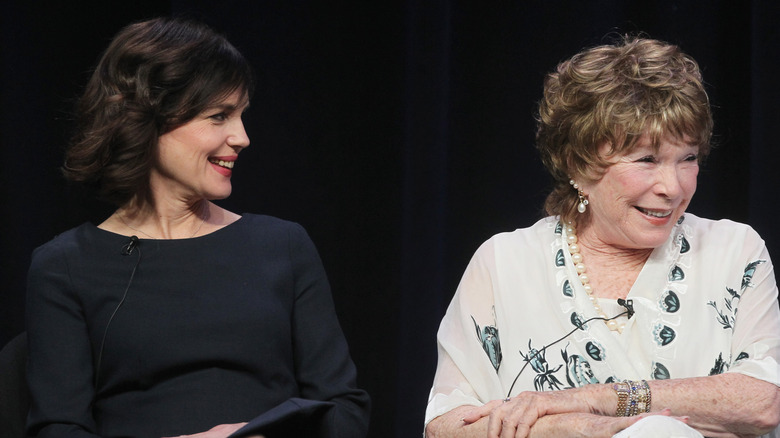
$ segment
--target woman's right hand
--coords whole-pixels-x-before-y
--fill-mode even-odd
[[[605,385],[589,385],[582,388],[543,392],[526,391],[506,400],[495,400],[474,409],[463,417],[464,423],[471,424],[483,418],[488,416],[488,438],[526,437],[536,422],[543,417],[556,414],[579,413],[599,415],[608,415],[606,406],[609,402],[616,403],[616,397],[613,390]],[[615,398],[614,402],[608,398]]]
[[[504,438],[547,437],[565,436],[570,437],[605,437],[609,438],[631,426],[638,421],[648,416],[655,415],[671,416],[671,410],[667,409],[653,413],[648,413],[630,417],[616,417],[590,412],[582,412],[542,413],[534,409],[529,410],[538,414],[531,421],[525,422],[511,417],[511,403],[505,403],[501,401],[494,401],[472,411],[464,417],[464,423],[468,424],[474,421],[477,414],[488,418],[488,437]],[[528,417],[528,406],[522,406],[521,413]],[[678,420],[687,423],[688,419],[675,417]],[[489,410],[490,414],[486,415],[481,409]],[[509,416],[505,410],[510,407]],[[496,417],[503,418],[496,422]]]

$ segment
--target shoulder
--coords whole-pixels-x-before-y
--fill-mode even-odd
[[[48,242],[33,250],[27,275],[28,281],[28,290],[33,290],[33,286],[41,282],[45,283],[54,279],[70,278],[74,273],[90,273],[101,272],[110,260],[116,260],[109,254],[115,254],[119,257],[128,240],[126,236],[118,235],[101,230],[91,223],[85,224],[61,233]]]
[[[314,247],[310,237],[304,227],[298,223],[267,215],[249,214],[243,214],[240,220],[236,222],[235,233],[233,233],[234,238],[241,239],[243,243],[254,242],[265,246],[270,245],[279,245],[287,247],[296,247],[301,245]]]
[[[672,237],[686,248],[694,258],[711,266],[719,266],[725,264],[738,266],[759,259],[768,259],[769,255],[764,241],[756,231],[749,225],[725,219],[717,220],[703,219],[687,213],[684,220],[680,225],[681,234],[684,240],[678,235]]]
[[[559,221],[554,217],[548,217],[538,221],[529,227],[517,229],[513,231],[503,232],[494,235],[480,245],[470,261],[472,267],[482,266],[489,271],[500,270],[504,267],[512,269],[519,266],[524,270],[528,269],[535,270],[543,269],[545,262],[551,257],[550,252],[556,240],[560,235]]]
[[[298,223],[267,215],[252,214],[244,213],[237,223],[240,224],[241,228],[252,233],[258,233],[268,235],[277,235],[284,236],[306,234],[305,229]]]
[[[749,225],[727,219],[714,220],[699,217],[689,213],[685,213],[684,219],[681,223],[682,229],[685,234],[706,244],[724,245],[744,244],[754,243],[763,246],[764,242],[757,232]]]
[[[32,256],[33,264],[52,261],[52,260],[77,251],[86,246],[93,240],[96,234],[97,227],[89,223],[84,224],[66,231],[56,236],[51,240],[33,250]]]
[[[700,217],[690,213],[686,213],[680,223],[694,228],[700,232],[704,233],[722,231],[720,232],[739,231],[752,231],[752,227],[743,223],[733,221],[729,219],[721,219],[717,220]]]
[[[529,227],[517,229],[513,231],[503,232],[494,235],[482,244],[476,254],[491,252],[498,254],[533,253],[539,251],[543,251],[546,246],[554,241],[556,237],[561,235],[560,223],[556,217],[545,217]]]

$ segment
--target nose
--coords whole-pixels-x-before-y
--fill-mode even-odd
[[[240,118],[235,121],[227,140],[228,145],[237,150],[237,151],[242,149],[248,147],[250,143],[250,139],[246,133],[243,122]]]
[[[658,177],[656,185],[656,193],[669,199],[674,199],[680,197],[682,193],[682,187],[678,170],[675,165],[668,165],[666,166],[661,166],[658,170]]]

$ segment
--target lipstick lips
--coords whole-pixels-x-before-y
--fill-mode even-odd
[[[215,169],[216,171],[225,176],[228,177],[232,175],[232,170],[234,166],[236,158],[235,156],[231,157],[213,157],[209,158],[209,161]]]

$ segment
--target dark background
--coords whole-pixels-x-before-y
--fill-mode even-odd
[[[359,371],[359,382],[374,398],[371,437],[420,436],[427,396],[436,362],[435,331],[467,262],[478,245],[494,233],[531,225],[539,217],[549,182],[533,147],[533,110],[541,94],[543,75],[583,47],[601,44],[608,33],[645,32],[648,36],[679,44],[701,64],[714,109],[717,147],[700,173],[699,189],[689,210],[701,216],[748,222],[760,232],[774,255],[780,254],[780,233],[775,222],[780,184],[774,129],[780,124],[780,97],[776,75],[780,62],[779,12],[773,2],[723,1],[389,1],[233,1],[33,2],[13,1],[0,5],[0,135],[3,157],[0,167],[0,282],[0,346],[23,329],[25,277],[32,249],[85,220],[100,222],[111,211],[65,184],[58,171],[69,130],[72,104],[109,39],[126,23],[153,16],[175,14],[201,19],[229,37],[253,64],[259,86],[244,121],[252,143],[235,170],[233,196],[221,204],[235,211],[271,214],[304,224],[317,245],[332,283],[337,309]]]

